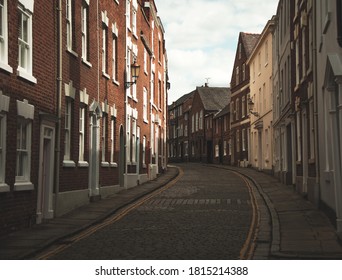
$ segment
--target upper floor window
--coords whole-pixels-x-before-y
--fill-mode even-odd
[[[19,50],[18,53],[18,75],[32,82],[36,83],[36,79],[32,76],[33,56],[32,19],[33,8],[32,6],[32,11],[21,5],[18,5],[18,32],[19,30],[18,39]]]
[[[0,68],[1,68],[11,73],[12,73],[12,69],[8,64],[8,32],[7,11],[7,0],[0,0]]]
[[[66,38],[67,49],[72,52],[73,50],[75,38],[74,29],[75,28],[74,19],[75,12],[74,11],[74,1],[72,0],[66,0],[66,23],[67,29],[66,27],[66,32],[67,40]]]
[[[107,16],[107,12],[105,11],[106,12],[102,12],[102,73],[105,77],[109,78],[108,71],[108,59],[107,61],[108,53],[108,26],[109,20]]]
[[[240,81],[240,77],[239,73],[240,75],[239,71],[239,67],[237,65],[236,70],[236,74],[235,72],[236,76],[236,85],[238,85]]]
[[[82,7],[82,57],[83,61],[89,61],[89,2],[85,0],[83,0]]]
[[[118,80],[118,29],[115,22],[115,24],[112,25],[112,63],[112,75],[113,81],[117,82]]]

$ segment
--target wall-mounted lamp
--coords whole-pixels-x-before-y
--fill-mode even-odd
[[[257,117],[260,117],[260,114],[257,112],[253,112],[254,104],[254,103],[250,97],[248,100],[248,109],[250,113]]]
[[[133,80],[132,82],[127,82],[126,80],[125,84],[125,88],[127,89],[134,84],[136,84],[138,78],[140,73],[140,65],[137,64],[136,61],[131,65],[131,76]]]

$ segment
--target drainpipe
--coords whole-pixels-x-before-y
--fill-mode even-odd
[[[127,11],[127,6],[128,4],[126,0],[125,19],[125,60],[124,89],[124,140],[124,173],[125,171],[124,178],[124,188],[127,189],[128,187],[128,177],[127,156],[127,124],[128,126],[127,119],[127,107],[128,103],[127,90],[125,84],[127,80],[127,64],[128,60],[127,51],[128,44],[127,43],[128,32],[127,19],[128,16]]]
[[[317,100],[318,96],[317,75],[317,21],[317,14],[316,16],[317,9],[317,5],[316,1],[313,1],[313,55],[312,53],[313,59],[313,82],[314,104],[314,120],[315,138],[315,142],[316,174],[316,178],[315,187],[314,202],[317,207],[319,206],[320,198],[320,166],[319,147],[318,149],[319,143],[319,135],[318,112],[318,104]]]
[[[58,63],[57,70],[57,117],[58,119],[56,131],[55,157],[55,176],[54,180],[55,196],[54,200],[55,208],[55,217],[58,212],[57,206],[59,191],[59,187],[60,181],[59,183],[60,169],[60,156],[61,150],[60,152],[61,139],[60,141],[61,135],[61,118],[62,96],[62,61],[63,51],[62,43],[63,45],[62,14],[62,0],[58,0],[58,5],[57,9],[58,17],[58,24],[57,29],[58,37],[58,41],[57,45],[58,49],[57,59]]]

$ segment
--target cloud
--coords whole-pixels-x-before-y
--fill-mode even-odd
[[[238,0],[178,0],[170,1],[156,0],[157,9],[165,28],[166,48],[167,48],[169,64],[169,74],[171,85],[171,89],[169,92],[169,103],[176,100],[183,95],[195,89],[196,86],[201,86],[206,82],[206,78],[210,78],[209,82],[210,86],[229,86],[235,55],[239,31],[255,33],[260,33],[263,29],[269,19],[275,14],[278,1],[274,0]]]

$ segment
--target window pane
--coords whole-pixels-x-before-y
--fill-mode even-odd
[[[3,36],[3,10],[4,12],[3,5],[3,0],[0,0],[0,36]],[[1,43],[1,39],[0,41]]]
[[[0,114],[0,152],[1,152],[3,144],[2,141],[4,140],[2,140],[4,135],[2,134],[4,134],[2,122],[3,122],[3,118]],[[0,160],[1,162],[1,158]]]

